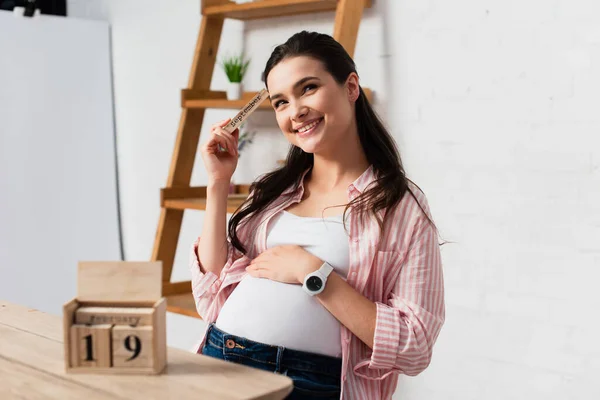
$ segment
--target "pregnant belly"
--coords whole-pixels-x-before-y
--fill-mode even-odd
[[[341,353],[340,336],[340,324],[315,297],[309,295],[302,290],[301,285],[286,284],[262,278],[256,278],[246,275],[227,300],[222,309],[216,322],[218,328],[228,333],[266,344],[282,346],[293,349],[339,357]]]

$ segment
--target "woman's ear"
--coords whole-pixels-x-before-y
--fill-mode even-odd
[[[345,85],[347,92],[348,98],[351,102],[355,102],[358,98],[360,94],[360,90],[359,81],[358,75],[353,71],[348,77]]]

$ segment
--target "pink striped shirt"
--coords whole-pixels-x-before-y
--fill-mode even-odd
[[[431,361],[432,351],[445,319],[444,290],[441,256],[435,230],[427,220],[410,193],[406,193],[398,205],[386,213],[383,236],[375,218],[354,218],[351,211],[347,217],[349,231],[350,261],[347,283],[364,296],[376,304],[377,313],[373,350],[342,324],[341,328],[342,360],[341,399],[391,399],[398,382],[398,374],[414,376],[425,370]],[[228,297],[246,273],[245,268],[253,258],[266,249],[267,224],[274,215],[302,199],[304,188],[301,184],[295,191],[292,186],[256,218],[251,226],[240,226],[238,236],[249,252],[245,257],[229,243],[227,259],[219,278],[213,272],[201,273],[196,253],[200,237],[193,243],[190,256],[193,294],[198,312],[206,322],[214,322]],[[375,180],[374,170],[370,167],[347,188],[348,200],[353,200]],[[408,185],[433,221],[425,195],[410,181]],[[204,346],[206,334],[202,339],[197,352]],[[255,230],[252,238],[249,233]]]

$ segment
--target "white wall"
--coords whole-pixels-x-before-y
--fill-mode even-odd
[[[447,294],[447,322],[439,338],[431,366],[416,378],[401,377],[395,398],[404,400],[499,399],[591,399],[600,396],[597,377],[600,372],[596,287],[600,272],[600,162],[599,115],[600,4],[590,0],[510,0],[498,1],[374,0],[374,7],[364,13],[355,56],[363,85],[376,91],[376,106],[396,138],[409,176],[425,191],[443,239],[458,242],[442,246]],[[173,2],[118,0],[96,2],[71,0],[68,5],[83,16],[108,19],[113,26],[116,110],[125,251],[128,260],[149,259],[159,214],[158,191],[165,184],[179,118],[179,90],[186,85],[199,19],[199,0]],[[243,25],[227,20],[225,36],[228,49],[241,46],[253,57],[247,87],[251,90],[260,87],[259,76],[271,48],[299,29],[313,29],[332,34],[333,13],[270,20],[268,29],[258,21]],[[242,179],[269,169],[286,148],[270,114],[253,119],[262,134],[241,158]],[[186,248],[201,228],[201,212],[187,213],[176,261],[175,279],[187,279]],[[204,325],[200,322],[173,315],[169,321],[169,344],[187,348]],[[192,184],[202,184],[206,181],[199,158]],[[211,111],[205,121],[205,126],[229,113]],[[224,77],[216,70],[213,89],[223,89]]]

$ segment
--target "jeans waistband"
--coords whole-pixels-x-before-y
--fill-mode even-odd
[[[343,359],[321,354],[301,351],[287,348],[280,346],[270,345],[258,342],[242,337],[230,334],[217,328],[213,322],[208,328],[206,340],[212,342],[211,344],[215,346],[221,347],[226,354],[238,355],[246,357],[250,357],[269,362],[275,363],[279,362],[282,366],[293,369],[325,374],[340,378]]]

